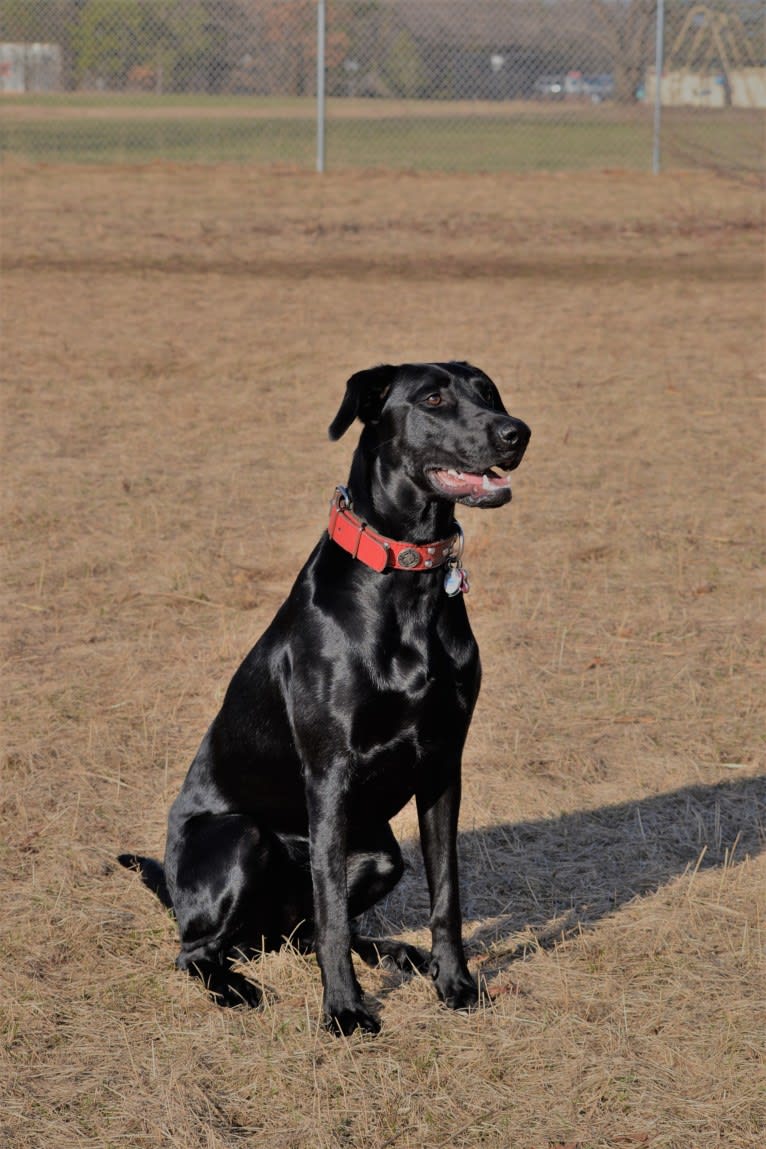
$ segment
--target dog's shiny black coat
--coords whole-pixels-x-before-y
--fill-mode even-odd
[[[461,755],[480,684],[480,661],[462,595],[445,595],[443,568],[427,572],[371,571],[323,535],[275,618],[235,674],[220,711],[207,732],[169,816],[165,866],[134,855],[122,856],[175,912],[182,944],[177,966],[202,979],[221,1004],[259,1003],[258,988],[230,965],[248,950],[278,947],[286,937],[316,949],[323,980],[325,1023],[337,1032],[378,1031],[378,1022],[365,1006],[350,960],[352,948],[370,962],[386,956],[401,966],[429,970],[441,1000],[453,1008],[469,1008],[478,1001],[477,986],[468,971],[462,946],[456,851]],[[509,471],[519,464],[529,438],[529,428],[507,414],[494,384],[484,373],[464,362],[376,367],[352,376],[329,436],[337,440],[358,417],[364,425],[348,480],[355,513],[382,535],[424,544],[453,534],[454,501],[434,483],[434,469],[481,474],[496,464]],[[388,893],[403,874],[402,856],[388,821],[415,795],[431,902],[432,955],[403,944],[355,935],[349,922]],[[509,488],[471,491],[458,501],[496,507],[510,498]]]

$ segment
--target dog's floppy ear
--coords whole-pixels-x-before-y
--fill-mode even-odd
[[[328,430],[329,438],[334,441],[341,437],[357,417],[364,423],[375,421],[380,415],[384,401],[398,371],[397,367],[386,364],[357,372],[350,377],[346,385],[346,391],[340,407]]]

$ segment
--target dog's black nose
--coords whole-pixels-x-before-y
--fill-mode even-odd
[[[526,447],[531,434],[530,428],[523,421],[509,417],[504,419],[497,429],[498,436],[503,445],[515,449]]]

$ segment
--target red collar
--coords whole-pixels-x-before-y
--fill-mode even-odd
[[[376,532],[350,510],[351,499],[347,488],[338,486],[331,503],[328,533],[330,538],[354,557],[373,569],[380,572],[387,568],[415,572],[431,570],[442,566],[451,556],[458,537],[457,533],[448,538],[421,545],[394,540]]]

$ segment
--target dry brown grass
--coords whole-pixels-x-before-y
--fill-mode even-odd
[[[299,118],[312,121],[316,119],[316,104],[314,98],[244,97],[228,99],[202,97],[196,100],[187,96],[181,100],[144,94],[111,95],[105,99],[103,93],[84,93],[55,102],[48,97],[37,103],[28,96],[17,98],[6,93],[3,103],[4,119],[10,122],[28,121],[101,120],[183,120],[270,119]],[[523,114],[541,120],[562,118],[563,112],[568,119],[593,118],[594,108],[588,101],[581,104],[533,101],[354,99],[344,97],[327,99],[328,115],[334,120],[408,119],[482,118],[511,119]],[[626,107],[615,104],[597,108],[600,120],[621,122],[646,122],[647,107]]]
[[[459,177],[271,174],[243,169],[16,169],[3,172],[6,611],[5,738],[0,874],[3,915],[0,1141],[11,1149],[126,1146],[430,1149],[634,1149],[760,1149],[766,1141],[763,943],[764,888],[763,647],[756,598],[760,559],[761,203],[752,191],[705,177]],[[424,981],[361,969],[364,986],[380,1003],[384,1028],[378,1040],[334,1040],[318,1029],[320,985],[315,961],[286,950],[252,966],[270,992],[263,1012],[219,1011],[173,969],[173,922],[113,857],[123,848],[161,851],[165,811],[236,663],[269,619],[322,525],[332,485],[344,476],[352,443],[329,446],[324,435],[349,372],[380,360],[453,356],[471,358],[490,372],[535,432],[510,511],[463,514],[472,584],[469,607],[482,648],[486,681],[466,755],[461,845],[468,952],[495,995],[494,1008],[466,1018],[442,1011]],[[427,909],[411,810],[396,820],[412,869],[375,918],[388,928],[424,942]]]

